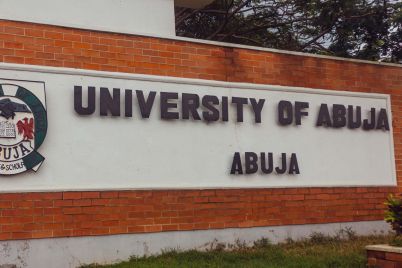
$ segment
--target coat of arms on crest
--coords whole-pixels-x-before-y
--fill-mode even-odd
[[[20,86],[17,81],[3,83],[4,80],[0,80],[0,175],[15,175],[30,170],[37,171],[45,159],[37,150],[42,144],[45,138],[47,130],[47,118],[44,83],[31,82],[22,82]],[[33,88],[26,87],[31,83]]]

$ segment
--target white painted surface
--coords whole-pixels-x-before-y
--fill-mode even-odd
[[[174,0],[66,0],[0,0],[0,19],[5,19],[71,27],[86,29],[124,33],[136,34],[168,36],[175,36]]]
[[[228,245],[235,245],[239,242],[252,247],[253,242],[266,237],[273,243],[282,242],[289,238],[296,240],[307,238],[314,232],[332,236],[337,234],[342,230],[353,230],[358,235],[385,234],[390,231],[389,225],[382,221],[364,221],[362,222],[355,222],[320,224],[243,228],[177,232],[168,232],[145,234],[137,234],[68,238],[59,238],[12,241],[0,241],[0,264],[14,264],[22,268],[40,268],[44,267],[61,268],[73,268],[83,264],[97,263],[102,264],[112,263],[126,260],[131,256],[139,256],[159,254],[163,251],[171,249],[186,250],[196,249],[203,250],[214,248],[219,242]]]
[[[371,94],[234,83],[100,72],[6,64],[0,64],[0,77],[5,78],[45,82],[48,113],[48,134],[39,151],[46,159],[38,173],[29,172],[8,178],[0,178],[0,191],[37,191],[119,189],[204,188],[280,187],[341,186],[365,186],[396,185],[396,179],[392,132],[339,129],[316,128],[315,124],[319,104],[323,102],[329,104],[336,103],[358,105],[365,111],[372,107],[387,108],[390,116],[389,95]],[[262,117],[262,124],[253,123],[250,110],[246,110],[244,123],[234,123],[235,107],[230,110],[230,122],[208,124],[202,121],[190,121],[186,120],[168,121],[160,120],[158,96],[149,120],[139,119],[138,104],[134,98],[133,118],[101,118],[97,113],[87,117],[77,115],[73,108],[73,85],[131,89],[179,92],[246,97],[266,98],[266,102]],[[297,153],[301,174],[297,175],[229,175],[233,154],[237,151],[288,153]],[[276,121],[276,104],[283,99],[294,101],[310,101],[309,116],[303,120],[302,126],[279,127]],[[29,82],[19,82],[29,88]]]

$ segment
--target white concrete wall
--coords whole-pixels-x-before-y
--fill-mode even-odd
[[[174,0],[67,0],[0,0],[0,19],[14,20],[63,26],[114,32],[135,34],[154,35],[170,37],[175,36]]]
[[[228,245],[235,245],[239,242],[244,243],[248,246],[252,246],[253,242],[262,238],[267,238],[273,243],[284,242],[288,237],[296,240],[308,237],[314,232],[333,236],[341,230],[351,229],[358,235],[365,235],[386,233],[390,232],[389,225],[382,221],[365,221],[357,222],[321,224],[279,226],[269,227],[239,228],[214,230],[158,233],[86,237],[45,239],[10,241],[0,241],[0,266],[6,264],[13,264],[20,268],[41,268],[45,267],[60,268],[72,268],[80,265],[93,263],[106,264],[126,260],[131,256],[140,256],[158,254],[165,250],[173,249],[182,250],[189,250],[193,249],[202,250],[214,248],[219,242]]]

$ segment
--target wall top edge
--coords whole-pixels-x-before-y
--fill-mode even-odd
[[[0,21],[14,21],[34,24],[39,25],[48,25],[61,27],[78,29],[87,31],[102,32],[128,35],[145,37],[165,39],[167,40],[187,42],[191,43],[225,47],[230,48],[235,48],[258,51],[274,53],[297,56],[308,57],[331,60],[340,61],[363,64],[367,64],[388,67],[393,67],[402,68],[402,64],[390,63],[375,61],[364,60],[323,55],[301,52],[269,48],[247,45],[236,44],[232,43],[199,39],[177,36],[165,35],[149,34],[138,32],[117,32],[113,30],[105,28],[94,29],[84,28],[77,27],[77,25],[55,25],[23,21],[2,19],[0,17]]]
[[[375,65],[390,67],[395,67],[402,68],[402,64],[390,63],[375,61],[364,60],[349,58],[344,58],[340,57],[323,55],[301,52],[286,50],[253,46],[230,43],[224,42],[213,41],[198,39],[183,37],[175,36],[174,40],[184,41],[188,42],[205,44],[226,47],[237,48],[251,50],[289,55],[307,57],[311,57],[315,58],[332,60],[349,62],[354,63],[368,64]]]
[[[388,252],[402,254],[402,249],[401,247],[386,245],[387,244],[383,244],[381,245],[370,245],[366,246],[366,250],[375,251]]]
[[[189,42],[189,43],[210,45],[214,46],[218,46],[232,48],[237,48],[251,50],[274,53],[297,56],[306,57],[349,62],[354,63],[377,65],[381,66],[402,68],[402,64],[381,62],[375,61],[364,60],[344,58],[332,56],[321,55],[309,53],[278,49],[245,45],[216,41],[205,40],[186,37],[166,35],[149,34],[138,32],[117,32],[110,29],[105,28],[101,29],[97,29],[81,28],[76,25],[57,25],[38,23],[24,21],[1,19],[0,17],[0,21],[14,21],[34,24],[41,25],[48,25],[69,28],[73,28],[87,31],[102,32],[129,35],[163,39],[175,41]]]

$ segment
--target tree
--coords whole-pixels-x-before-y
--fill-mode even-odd
[[[217,0],[203,9],[195,10],[180,8],[176,8],[176,31],[179,36],[236,43],[250,45],[337,56],[370,60],[375,60],[402,63],[402,2],[398,0],[315,0],[311,1],[303,0]]]

